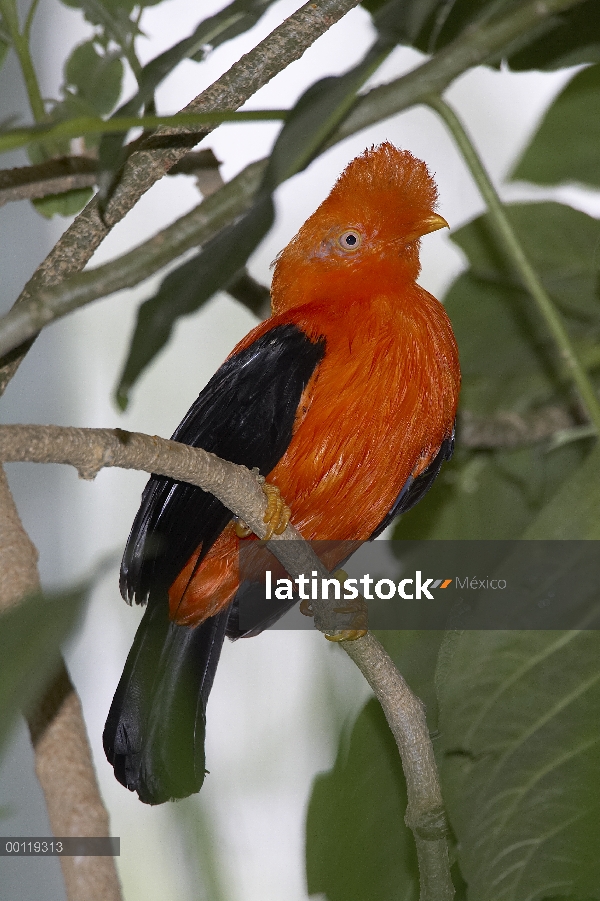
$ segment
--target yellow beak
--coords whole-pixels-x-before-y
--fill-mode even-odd
[[[421,220],[413,232],[406,236],[406,240],[409,242],[413,241],[427,234],[443,228],[448,228],[450,227],[446,220],[441,215],[434,213]]]

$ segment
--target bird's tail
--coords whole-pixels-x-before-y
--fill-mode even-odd
[[[225,610],[195,628],[172,623],[168,618],[168,605],[150,601],[137,632],[109,712],[103,736],[104,750],[118,780],[147,804],[158,804],[171,799],[185,797],[200,790],[205,776],[205,708],[222,648],[229,611]]]

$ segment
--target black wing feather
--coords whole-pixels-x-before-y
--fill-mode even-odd
[[[325,339],[313,342],[295,324],[276,326],[245,349],[228,359],[209,382],[172,436],[173,440],[203,448],[227,460],[253,468],[266,475],[273,469],[288,447],[299,402],[303,391],[325,351]],[[144,603],[152,591],[164,594],[201,542],[204,555],[233,516],[216,498],[196,487],[159,476],[152,476],[143,492],[141,505],[132,527],[121,566],[121,593],[125,599]]]
[[[431,487],[437,476],[444,462],[451,459],[454,450],[455,436],[455,427],[451,435],[443,441],[436,456],[424,472],[415,478],[411,476],[405,484],[389,512],[371,535],[369,540],[373,540],[399,515],[406,512],[418,503]]]

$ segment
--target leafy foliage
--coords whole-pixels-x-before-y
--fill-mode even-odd
[[[186,58],[199,62],[205,58],[209,50],[239,35],[254,25],[274,0],[235,0],[218,13],[201,21],[192,34],[153,59],[137,72],[138,89],[134,96],[116,111],[115,117],[125,117],[137,114],[145,104],[153,103],[154,92],[161,82]],[[117,173],[124,159],[123,148],[127,132],[106,135],[101,142],[99,151],[100,167],[99,181],[101,206],[105,206],[116,183]]]
[[[560,887],[561,895],[599,897],[600,874],[597,852],[597,827],[600,810],[600,739],[597,728],[597,711],[600,700],[600,676],[598,672],[599,635],[594,631],[553,632],[487,632],[466,632],[452,638],[452,648],[438,682],[441,711],[440,758],[448,812],[460,846],[460,865],[469,887],[469,901],[520,901],[524,898],[545,898]]]
[[[406,787],[396,746],[381,709],[376,700],[371,700],[358,717],[350,735],[342,740],[333,771],[316,777],[307,814],[307,845],[306,850],[308,891],[312,894],[323,892],[330,901],[346,901],[350,898],[384,901],[394,897],[415,901],[419,898],[418,871],[413,838],[403,819],[407,804]]]
[[[394,34],[398,43],[404,44],[431,55],[446,47],[468,28],[493,22],[508,10],[518,8],[518,0],[457,0],[451,3],[441,0],[363,0],[363,5],[373,14],[375,27]],[[595,0],[587,1],[552,18],[540,28],[538,33],[524,35],[520,46],[508,46],[502,56],[514,70],[543,69],[554,69],[576,64],[600,61],[600,21]]]
[[[600,64],[581,70],[559,95],[547,112],[536,134],[512,172],[512,179],[521,179],[540,184],[554,185],[566,181],[576,181],[600,188],[600,161],[598,155],[598,147],[600,143]]]

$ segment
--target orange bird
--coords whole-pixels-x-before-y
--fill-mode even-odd
[[[272,288],[272,316],[248,333],[205,387],[173,435],[174,440],[201,447],[234,462],[259,469],[290,506],[292,523],[309,540],[369,540],[423,496],[452,452],[460,375],[457,349],[450,322],[441,304],[418,284],[420,237],[448,225],[436,211],[437,188],[424,163],[387,142],[362,154],[347,166],[329,195],[276,260]],[[150,477],[124,553],[120,585],[124,599],[147,605],[108,716],[104,734],[104,749],[118,780],[150,805],[198,792],[205,776],[204,738],[206,705],[225,635],[234,638],[259,632],[290,608],[286,601],[245,633],[239,623],[238,551],[245,534],[228,509],[202,489],[159,476]]]

